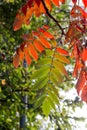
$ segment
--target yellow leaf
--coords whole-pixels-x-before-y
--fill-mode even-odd
[[[1,82],[2,85],[6,85],[6,80],[4,79],[2,79]]]
[[[64,56],[57,53],[56,52],[55,57],[56,59],[64,63],[70,64],[68,63],[70,63],[68,59]]]

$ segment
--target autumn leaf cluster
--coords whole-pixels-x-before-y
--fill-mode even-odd
[[[67,73],[65,68],[64,65],[70,63],[68,59],[68,56],[71,60],[75,59],[75,65],[74,70],[72,75],[77,79],[76,87],[78,95],[82,98],[81,99],[87,103],[87,69],[86,71],[87,63],[87,43],[86,39],[87,23],[87,14],[86,10],[87,6],[87,0],[82,0],[83,5],[83,9],[79,4],[78,0],[72,0],[73,4],[72,8],[70,12],[70,19],[68,27],[64,29],[61,25],[58,19],[57,19],[51,14],[53,6],[55,6],[59,9],[61,5],[66,3],[66,0],[28,0],[25,5],[22,6],[19,10],[14,21],[13,27],[14,31],[15,31],[19,30],[25,23],[28,27],[32,20],[32,16],[39,17],[44,14],[55,22],[56,26],[58,26],[60,33],[59,38],[60,36],[60,42],[59,40],[60,43],[62,38],[64,43],[60,46],[57,42],[55,36],[49,31],[51,27],[45,24],[41,27],[36,30],[31,30],[33,31],[29,34],[24,34],[22,37],[23,41],[19,48],[17,50],[15,54],[13,59],[13,63],[15,67],[19,67],[24,60],[26,60],[27,65],[31,65],[32,61],[37,61],[40,67],[35,71],[31,77],[32,80],[36,80],[34,87],[36,86],[37,87],[40,82],[44,81],[44,85],[40,87],[45,87],[47,83],[49,87],[47,88],[46,95],[46,99],[43,95],[44,102],[42,106],[43,111],[45,111],[46,107],[45,105],[48,101],[49,99],[49,107],[51,106],[53,107],[52,103],[53,97],[54,96],[51,96],[55,94],[55,100],[56,104],[58,102],[57,97],[57,95],[53,89],[50,85],[55,86],[57,85],[57,81],[56,78],[61,82],[63,78],[63,75],[67,77]],[[41,52],[42,53],[45,52],[45,56],[43,60],[42,59],[40,63],[38,61]],[[64,45],[68,45],[68,49],[66,51],[63,47]],[[44,66],[43,68],[42,66],[42,62]],[[41,77],[40,78],[40,74],[42,73]],[[45,113],[48,115],[49,111],[48,113]],[[45,77],[47,76],[48,78]]]

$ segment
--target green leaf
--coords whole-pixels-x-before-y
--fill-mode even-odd
[[[52,74],[54,74],[55,78],[60,82],[62,82],[63,78],[63,77],[59,71],[55,68],[52,69]]]
[[[6,97],[1,91],[0,94],[0,98],[6,98]]]
[[[54,74],[53,73],[50,77],[50,79],[55,86],[58,86],[58,80],[56,79]]]
[[[33,73],[31,77],[32,79],[36,79],[46,76],[48,74],[50,67],[48,65],[44,65],[43,67],[37,70]]]
[[[42,109],[43,113],[47,116],[50,114],[51,108],[50,102],[47,96],[42,105]]]
[[[49,103],[51,107],[51,109],[55,109],[53,110],[57,109],[55,108],[55,104],[53,100],[51,98],[49,94],[48,97],[47,97],[49,101]]]
[[[46,77],[39,78],[39,79],[35,81],[35,83],[33,87],[34,91],[36,89],[40,89],[44,87],[47,83],[48,79],[47,75]]]
[[[54,102],[58,105],[59,103],[59,99],[57,95],[55,95],[57,94],[53,92],[48,90],[47,92],[49,95],[49,96],[52,100]]]
[[[50,50],[46,50],[46,55],[49,56],[53,56],[54,52],[55,51]]]
[[[66,75],[67,77],[67,72],[63,64],[56,60],[55,59],[53,63],[55,68],[57,68],[62,75]]]
[[[58,87],[54,86],[51,84],[49,84],[48,88],[49,90],[54,92],[57,96],[59,96],[58,91]]]
[[[13,121],[9,118],[7,118],[6,121],[8,123]]]
[[[35,109],[41,106],[41,105],[46,97],[46,94],[41,95],[38,99],[34,100],[35,102],[35,107],[34,105]]]
[[[40,59],[37,64],[36,66],[49,65],[51,64],[51,58],[47,57],[47,58]]]

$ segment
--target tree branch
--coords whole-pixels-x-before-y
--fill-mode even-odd
[[[52,16],[49,12],[48,8],[46,6],[44,0],[41,0],[44,7],[47,15],[55,22],[62,32],[62,35],[65,35],[65,33],[63,29],[59,23],[59,21]]]

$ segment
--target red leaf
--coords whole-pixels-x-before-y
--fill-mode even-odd
[[[87,59],[87,48],[84,48],[81,54],[81,57],[83,61],[86,61]]]
[[[85,12],[82,8],[81,13],[84,18],[87,18],[87,12]]]
[[[31,60],[28,49],[26,46],[24,49],[25,58],[28,65],[32,64],[31,63]]]
[[[33,5],[34,0],[28,0],[28,5],[31,9],[32,3]]]
[[[86,9],[87,6],[87,0],[82,0],[83,3]]]
[[[14,67],[18,68],[17,67],[19,66],[20,58],[19,60],[19,56],[20,55],[16,54],[15,55],[13,58],[13,63]]]
[[[81,97],[81,99],[87,103],[87,85],[85,85],[82,90]]]
[[[44,25],[45,26],[43,26],[45,30],[46,28],[46,30],[50,28],[48,25]]]
[[[26,43],[27,42],[23,42],[20,47],[23,52],[24,47]]]
[[[41,2],[41,0],[34,0],[35,2],[38,6],[38,8]]]
[[[50,49],[51,47],[50,43],[42,36],[39,37],[41,43],[42,43],[43,46]]]
[[[78,81],[76,85],[77,92],[80,97],[81,95],[81,99],[87,103],[87,72],[84,70],[85,71],[81,71]]]
[[[76,87],[78,95],[81,95],[82,90],[86,82],[86,80],[85,71],[81,71],[79,78],[77,82]]]
[[[76,62],[73,74],[72,73],[73,77],[77,77],[76,78],[78,77],[78,73],[80,72],[82,67],[83,67],[83,64],[82,64],[80,59],[76,59]]]
[[[77,59],[80,53],[78,46],[75,44],[73,48],[72,52],[75,58]]]
[[[25,4],[22,8],[22,13],[23,11],[24,15],[26,15],[27,9],[27,4]]]
[[[85,33],[85,32],[84,28],[83,28],[78,25],[76,25],[77,30],[80,32]]]
[[[38,59],[38,55],[36,50],[32,44],[29,44],[28,47],[30,55],[36,60]]]
[[[74,70],[72,76],[74,77],[78,77],[78,75],[77,64],[76,64],[74,68]]]
[[[41,44],[39,40],[34,40],[34,45],[36,49],[40,52],[41,52],[45,49],[44,48]]]
[[[76,4],[77,0],[72,0],[73,3]]]
[[[84,18],[87,18],[87,13],[83,10],[85,9],[83,9],[79,6],[75,5],[72,9],[71,12],[71,16],[75,18],[77,17],[81,17],[82,20],[82,16]]]
[[[65,50],[59,47],[56,49],[57,52],[63,55],[68,56],[69,56],[69,55],[68,51]]]
[[[63,5],[65,2],[65,0],[59,0]]]

